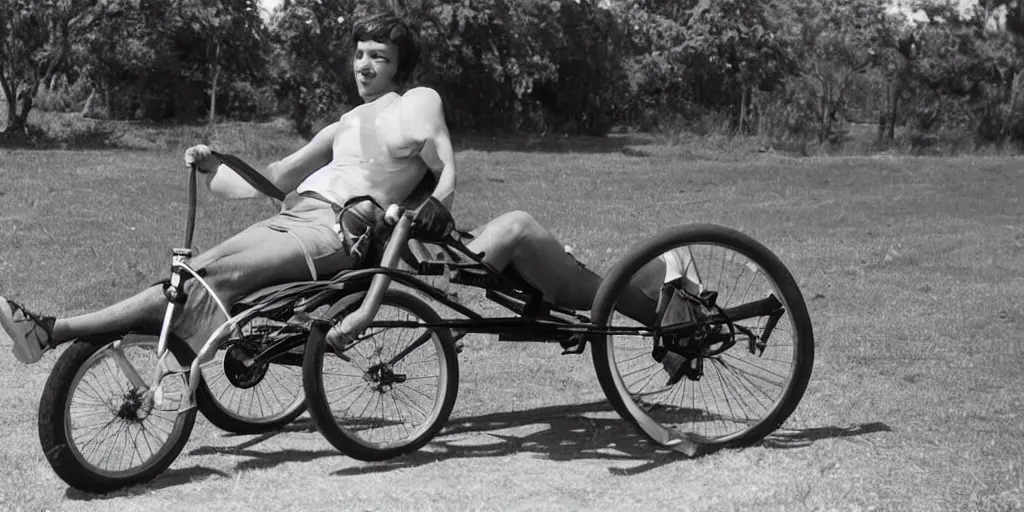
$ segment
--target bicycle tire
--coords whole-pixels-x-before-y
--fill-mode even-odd
[[[693,454],[718,448],[747,446],[756,443],[782,425],[797,407],[807,387],[812,371],[814,355],[813,330],[804,299],[792,275],[777,256],[760,243],[738,231],[717,225],[688,225],[665,231],[632,249],[607,275],[596,294],[592,310],[594,324],[599,328],[609,327],[619,298],[639,270],[654,258],[678,247],[710,247],[713,255],[715,246],[723,251],[721,266],[726,266],[725,249],[741,255],[736,261],[749,261],[767,277],[774,293],[778,294],[790,324],[793,340],[792,357],[785,383],[778,396],[754,422],[738,431],[719,436],[693,433],[681,433],[662,424],[642,407],[643,393],[628,388],[616,365],[614,335],[592,334],[589,339],[593,346],[592,355],[596,373],[602,389],[615,410],[624,418],[638,426],[652,439],[667,445],[679,440],[688,440]],[[688,412],[712,417],[711,410],[700,413]],[[730,376],[722,370],[723,385]],[[701,385],[697,380],[690,392],[695,396],[694,387]],[[716,369],[722,357],[711,363]]]
[[[239,399],[230,401],[241,407],[245,402],[249,404],[250,413],[232,409],[223,399],[224,395],[228,394],[234,397],[249,390],[254,390],[268,382],[267,371],[272,371],[277,365],[273,361],[263,366],[263,372],[255,382],[247,383],[245,389],[234,385],[232,379],[226,376],[230,354],[221,349],[217,355],[223,355],[224,360],[213,366],[205,367],[202,380],[195,397],[197,405],[203,416],[219,429],[236,434],[257,434],[277,430],[292,422],[307,410],[302,389],[301,367],[297,369],[295,377],[276,377],[272,380],[279,382],[287,378],[286,386],[296,388],[286,390],[291,398],[285,403],[280,403],[278,393],[273,390],[263,398],[258,395],[259,391],[251,391],[255,395],[247,400],[244,395]],[[244,332],[247,326],[260,321],[271,321],[263,317],[255,317],[238,328]],[[267,345],[266,337],[259,339],[248,340],[258,342],[262,347]],[[223,384],[224,390],[215,393],[212,388]],[[248,337],[257,338],[260,336],[251,334]],[[263,403],[268,404],[265,411]],[[214,375],[211,370],[219,372]],[[289,380],[294,379],[294,384]]]
[[[378,461],[390,459],[417,450],[433,439],[447,421],[456,401],[459,375],[455,343],[448,329],[434,329],[431,335],[433,348],[440,351],[438,359],[439,372],[436,378],[439,388],[434,395],[430,412],[423,414],[425,422],[414,429],[409,438],[390,443],[375,443],[363,438],[361,426],[366,425],[367,420],[356,421],[341,425],[332,408],[324,383],[324,362],[326,357],[337,358],[333,351],[328,351],[325,338],[329,325],[320,324],[314,326],[306,346],[303,373],[308,410],[318,430],[331,444],[344,454],[362,461]],[[436,312],[421,300],[405,292],[390,290],[385,293],[381,309],[390,308],[403,309],[424,322],[435,322],[440,320]],[[329,310],[328,316],[335,323],[355,309],[361,302],[366,292],[359,292],[343,298]],[[377,323],[376,319],[366,330],[371,331]],[[366,382],[367,389],[373,385],[372,378]],[[356,386],[360,386],[361,376],[356,376]],[[382,398],[381,411],[386,408]]]
[[[72,487],[88,493],[105,493],[125,487],[150,481],[169,467],[179,454],[189,439],[196,418],[196,409],[192,408],[182,413],[177,413],[167,438],[151,460],[136,469],[125,471],[106,471],[87,461],[70,433],[72,420],[70,413],[77,385],[85,376],[85,372],[94,365],[85,366],[96,358],[98,353],[118,340],[130,339],[127,335],[109,334],[73,342],[59,357],[46,382],[39,406],[38,427],[41,446],[48,462],[59,477]],[[188,345],[171,341],[170,349],[181,368],[187,368],[195,357]],[[133,345],[130,341],[123,344],[124,349]],[[156,342],[141,342],[154,345]],[[133,454],[129,464],[135,460]]]

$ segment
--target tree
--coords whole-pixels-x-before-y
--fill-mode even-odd
[[[690,72],[690,63],[679,49],[685,44],[687,33],[685,16],[675,14],[683,11],[683,6],[677,3],[648,0],[635,0],[631,2],[613,2],[609,11],[619,24],[620,39],[615,45],[614,58],[622,69],[624,91],[606,107],[612,112],[617,122],[651,129],[660,128],[674,116],[682,115],[689,110],[695,102],[694,74]]]
[[[353,19],[360,8],[356,0],[293,0],[281,6],[271,27],[271,36],[275,50],[274,61],[277,93],[280,99],[289,105],[291,118],[298,133],[307,138],[313,137],[314,123],[324,118],[340,116],[346,104],[354,105],[358,97],[351,75],[349,61],[352,51],[350,41]]]
[[[917,145],[928,145],[943,131],[955,130],[957,138],[963,139],[963,132],[973,132],[976,146],[991,143],[1001,145],[1011,137],[1024,139],[1024,133],[1016,135],[1022,122],[1019,80],[1015,79],[1021,70],[1021,56],[1015,40],[1003,31],[986,31],[987,24],[977,16],[963,16],[953,5],[921,5],[930,20],[916,28],[915,36],[917,52],[910,79],[910,85],[913,89],[909,119]],[[1009,4],[1007,27],[1012,32],[1014,4]]]
[[[818,143],[837,139],[839,126],[845,118],[849,91],[856,78],[878,64],[884,49],[895,46],[897,20],[886,12],[886,4],[880,0],[815,0],[791,5],[789,18],[796,22],[788,25],[786,37],[790,38],[799,72],[787,85],[795,91],[800,109],[809,114]]]
[[[97,27],[97,20],[107,12],[115,11],[129,4],[127,0],[4,0],[0,5],[0,85],[8,106],[8,124],[5,132],[14,133],[27,132],[27,118],[33,107],[36,92],[41,84],[47,81],[65,65],[73,47],[82,36]]]
[[[532,76],[532,94],[520,97],[521,103],[535,100],[543,111],[543,129],[566,133],[596,135],[605,135],[616,119],[616,101],[629,91],[627,79],[618,50],[625,40],[621,24],[609,10],[596,7],[592,1],[555,3],[541,2],[532,5],[524,4],[525,16],[534,19],[549,19],[548,23],[538,24],[537,29],[523,34],[540,42],[537,50],[553,67],[554,73],[543,72]]]
[[[139,117],[150,119],[175,118],[179,120],[192,120],[205,111],[211,123],[217,112],[217,102],[234,83],[245,80],[257,83],[266,81],[268,38],[254,0],[140,0],[135,8],[105,12],[101,18],[104,30],[91,32],[83,38],[79,61],[85,63],[85,73],[101,93],[109,115],[114,118]]]
[[[747,132],[750,104],[754,90],[774,91],[795,68],[788,40],[778,36],[778,23],[775,18],[775,7],[772,3],[759,0],[720,0],[701,2],[690,11],[684,42],[678,49],[689,56],[690,68],[696,79],[703,82],[702,93],[708,103],[732,107],[735,130],[741,132]]]
[[[208,122],[211,126],[215,124],[217,94],[223,72],[254,73],[265,68],[266,45],[268,41],[268,34],[260,16],[258,0],[185,0],[179,2],[175,9],[183,17],[182,21],[187,24],[205,50],[205,62],[209,70],[207,91],[209,99]]]
[[[902,98],[909,89],[913,71],[912,67],[917,56],[917,43],[916,38],[912,32],[907,32],[900,37],[896,45],[883,47],[879,55],[879,59],[885,80],[886,99],[883,112],[879,115],[879,142],[887,141],[892,142],[895,138],[895,127],[898,123],[899,110]]]

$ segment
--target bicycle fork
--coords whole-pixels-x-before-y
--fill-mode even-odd
[[[359,308],[351,314],[346,316],[326,334],[326,340],[328,344],[337,348],[342,348],[352,342],[353,338],[371,324],[382,303],[384,295],[391,283],[391,277],[381,272],[373,276],[369,289]],[[380,266],[389,269],[397,268],[401,249],[409,240],[411,228],[411,221],[401,208],[392,205],[388,210],[385,216],[385,221],[394,225],[394,230],[385,247]]]
[[[182,292],[182,269],[185,263],[191,256],[193,252],[189,249],[173,249],[172,266],[170,282],[164,293],[168,300],[158,339],[157,354],[157,362],[148,382],[143,378],[127,358],[121,349],[122,339],[115,341],[110,348],[111,355],[117,366],[128,379],[132,386],[143,394],[144,406],[148,408],[161,405],[162,397],[160,383],[171,372],[166,361],[168,354],[168,339],[171,327],[171,323],[179,305],[183,303],[185,298]]]

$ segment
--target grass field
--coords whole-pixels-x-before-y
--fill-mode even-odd
[[[555,144],[462,145],[456,219],[470,227],[513,208],[530,211],[602,274],[633,245],[670,225],[708,221],[738,228],[772,248],[792,270],[808,302],[818,344],[814,375],[802,403],[784,428],[753,448],[721,452],[693,460],[656,449],[631,427],[610,416],[588,355],[559,357],[557,346],[503,344],[487,337],[471,338],[460,358],[463,379],[456,408],[446,430],[423,451],[383,464],[364,464],[337,454],[304,417],[282,432],[259,436],[226,436],[201,419],[188,445],[169,471],[150,484],[99,498],[68,490],[47,465],[39,447],[35,419],[39,396],[56,353],[31,368],[17,364],[2,341],[0,376],[0,510],[331,510],[1024,510],[1024,391],[1024,178],[1020,159],[867,157],[793,159],[770,154],[734,154],[618,138],[604,142],[568,140]],[[20,298],[37,310],[65,314],[87,312],[131,293],[165,275],[169,248],[180,243],[187,194],[178,146],[153,150],[59,151],[0,151],[0,294]],[[203,195],[200,205],[198,247],[206,248],[274,210],[267,201],[227,202]],[[263,165],[274,156],[265,151],[253,158]]]

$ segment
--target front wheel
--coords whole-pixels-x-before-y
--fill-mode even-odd
[[[459,375],[455,343],[448,329],[419,327],[420,323],[440,322],[439,316],[426,303],[407,293],[389,289],[373,322],[340,354],[326,345],[325,336],[331,324],[321,322],[314,325],[305,349],[303,372],[304,387],[310,415],[321,434],[335,447],[351,457],[365,461],[386,460],[418,449],[431,440],[447,421],[456,400]],[[336,323],[357,309],[366,293],[361,292],[343,298],[328,311],[330,322]]]
[[[774,253],[739,231],[712,225],[692,225],[666,231],[632,250],[607,276],[596,295],[592,313],[598,333],[592,336],[594,366],[604,393],[619,414],[638,425],[649,437],[666,446],[685,445],[688,453],[714,448],[746,446],[757,442],[780,426],[793,413],[807,386],[812,370],[814,354],[812,327],[805,302],[792,275]]]
[[[188,385],[183,369],[187,369],[194,356],[186,345],[172,343],[172,354],[165,360],[171,372],[160,382],[158,398],[154,403],[128,376],[132,369],[148,382],[157,364],[156,339],[149,336],[112,336],[75,342],[65,350],[56,363],[45,385],[39,408],[38,426],[41,445],[47,459],[57,475],[72,487],[89,493],[102,493],[153,479],[173,462],[188,441],[196,416],[195,407],[179,414],[178,408],[186,397]]]

